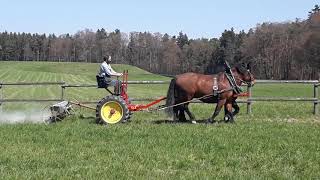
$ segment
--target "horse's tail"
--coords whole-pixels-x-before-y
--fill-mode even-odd
[[[168,91],[167,92],[166,105],[165,103],[166,107],[169,107],[165,111],[169,116],[173,116],[174,110],[173,112],[173,107],[170,107],[171,106],[175,104],[175,86],[176,80],[175,78],[171,80]]]

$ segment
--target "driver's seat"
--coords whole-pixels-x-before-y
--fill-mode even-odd
[[[106,88],[110,85],[106,82],[105,77],[98,75],[96,75],[96,77],[98,88]]]

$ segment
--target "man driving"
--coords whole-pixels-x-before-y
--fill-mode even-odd
[[[120,81],[115,79],[112,79],[112,76],[119,77],[123,75],[122,73],[118,73],[112,69],[111,64],[110,66],[111,60],[111,56],[108,56],[108,59],[107,57],[103,57],[103,61],[101,65],[100,66],[99,75],[100,77],[104,77],[104,79],[106,83],[107,84],[115,87],[115,93],[119,93],[116,85],[121,82]]]

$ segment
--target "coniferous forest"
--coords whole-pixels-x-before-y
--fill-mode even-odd
[[[54,34],[34,34],[25,32],[21,33],[9,32],[0,32],[0,60],[5,61],[45,61],[68,62],[101,62],[103,56],[111,55],[114,63],[120,63],[134,65],[154,73],[167,74],[177,74],[190,71],[202,73],[215,73],[215,67],[220,64],[225,60],[232,65],[242,62],[252,62],[253,65],[252,70],[259,79],[319,79],[320,73],[320,9],[318,5],[315,5],[308,14],[308,19],[297,19],[289,22],[272,22],[262,23],[252,28],[247,32],[244,31],[236,32],[232,28],[223,32],[219,38],[205,39],[206,38],[190,39],[187,34],[181,32],[177,35],[173,35],[147,32],[136,32],[126,33],[122,32],[118,29],[111,31],[102,28],[95,31],[89,29],[81,30],[74,34],[64,34],[58,36]]]

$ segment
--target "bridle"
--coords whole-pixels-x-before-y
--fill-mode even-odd
[[[253,82],[252,75],[252,74],[248,68],[247,71],[247,72],[250,78],[249,81],[245,81],[237,76],[234,78],[236,79],[240,81],[240,82],[245,84],[251,87],[253,83],[251,82]]]

